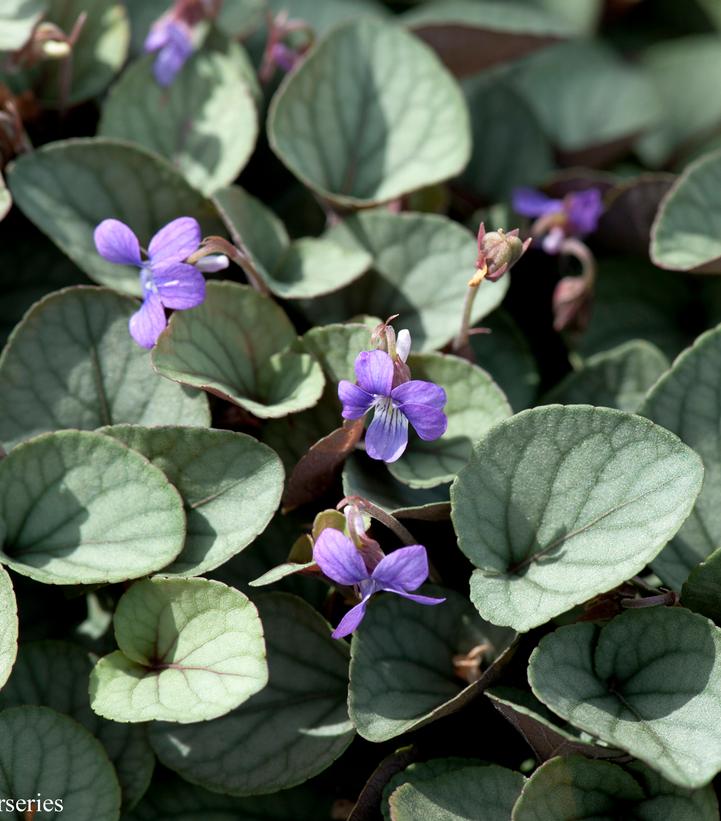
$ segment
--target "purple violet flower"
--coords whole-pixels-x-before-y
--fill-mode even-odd
[[[420,545],[404,547],[384,556],[372,570],[368,569],[360,553],[349,538],[340,531],[328,527],[321,532],[313,547],[313,558],[326,577],[341,585],[355,587],[361,602],[348,611],[331,635],[338,640],[352,633],[364,618],[368,601],[374,593],[382,591],[390,592],[424,605],[434,605],[442,603],[446,599],[417,595],[411,592],[421,586],[428,576],[428,562],[426,548]]]
[[[533,218],[541,218],[542,228],[547,233],[543,241],[543,249],[550,254],[557,254],[563,241],[568,236],[583,237],[595,231],[603,211],[602,195],[599,189],[594,188],[569,193],[562,199],[553,199],[536,190],[529,188],[516,188],[512,196],[513,209],[520,215]]]
[[[360,352],[355,362],[357,385],[342,379],[338,386],[338,395],[343,405],[342,416],[346,419],[359,419],[372,408],[376,411],[366,434],[366,452],[371,458],[389,463],[397,460],[407,447],[409,421],[422,440],[431,441],[439,438],[446,432],[447,419],[443,411],[447,398],[444,389],[432,382],[413,380],[402,382],[394,387],[394,364],[390,354],[381,350]]]
[[[98,253],[108,261],[119,264],[134,265],[140,269],[140,279],[143,292],[143,305],[129,320],[130,334],[137,343],[145,348],[152,348],[167,323],[164,308],[180,310],[194,307],[202,303],[205,297],[205,282],[201,273],[193,266],[184,262],[199,246],[201,238],[201,230],[197,220],[189,217],[181,217],[169,223],[154,235],[150,242],[146,260],[142,260],[139,240],[128,226],[118,220],[106,219],[97,226],[93,235]]]
[[[153,68],[155,79],[160,86],[167,87],[171,85],[175,77],[192,54],[194,49],[191,28],[184,22],[173,16],[164,16],[155,22],[149,32],[144,44],[144,52],[149,53],[158,53]]]

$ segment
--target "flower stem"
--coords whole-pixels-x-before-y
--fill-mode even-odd
[[[383,524],[395,534],[403,544],[407,546],[418,544],[418,542],[413,536],[396,518],[365,498],[354,495],[344,497],[336,507],[339,509],[348,504],[354,504],[360,509],[368,513],[370,516]]]
[[[469,282],[464,301],[463,310],[459,332],[453,342],[452,347],[453,352],[463,355],[463,351],[467,348],[469,341],[472,310],[475,299],[480,286],[487,271],[484,265]]]

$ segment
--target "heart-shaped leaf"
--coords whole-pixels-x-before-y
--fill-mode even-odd
[[[573,30],[561,17],[521,3],[506,2],[502,3],[479,0],[440,0],[404,15],[404,22],[420,37],[436,50],[443,61],[457,77],[473,75],[496,64],[508,62],[571,35]]]
[[[211,282],[207,284],[205,302],[191,311],[175,312],[153,351],[153,364],[160,374],[180,383],[205,390],[229,401],[262,418],[277,418],[314,406],[322,394],[324,379],[320,365],[308,354],[289,350],[297,337],[293,325],[280,307],[269,298],[246,286],[230,282]]]
[[[495,707],[524,738],[533,751],[534,755],[541,763],[556,756],[577,753],[593,759],[613,759],[626,756],[622,751],[601,743],[556,716],[529,691],[507,686],[499,686],[485,692]]]
[[[348,719],[346,701],[348,653],[347,643],[331,640],[328,624],[313,608],[295,596],[275,593],[257,597],[257,601],[266,637],[270,678],[268,685],[245,705],[216,721],[184,727],[153,724],[150,733],[151,743],[163,764],[176,771],[185,779],[215,791],[233,795],[250,795],[274,792],[302,783],[325,769],[342,754],[353,738],[354,732]]]
[[[187,535],[183,551],[173,563],[163,569],[163,575],[193,576],[199,575],[217,567],[248,546],[266,528],[278,506],[283,488],[284,473],[279,459],[271,449],[249,436],[229,431],[194,429],[179,427],[146,428],[122,425],[105,428],[101,431],[140,453],[161,469],[183,498],[187,519]]]
[[[537,392],[540,378],[536,361],[524,336],[516,324],[503,309],[498,309],[483,319],[482,325],[490,329],[491,334],[474,334],[469,339],[476,364],[488,372],[505,394],[513,409],[518,412],[532,404]]]
[[[636,411],[642,403],[648,390],[669,367],[669,361],[658,348],[642,340],[634,340],[617,347],[590,357],[579,369],[569,375],[544,396],[542,404],[587,404],[610,407],[631,412]]]
[[[660,119],[660,108],[652,87],[642,72],[621,60],[613,51],[602,45],[584,41],[560,44],[530,57],[514,74],[515,86],[535,112],[544,129],[557,147],[567,154],[570,161],[584,160],[583,152],[611,146],[612,152],[608,158],[624,152],[637,135]]]
[[[434,607],[423,607],[397,596],[385,594],[372,602],[362,623],[353,638],[348,705],[351,718],[361,736],[373,742],[385,741],[427,724],[459,709],[491,683],[501,664],[504,653],[515,637],[513,631],[482,622],[464,598],[450,591],[427,588],[432,594],[446,595],[446,601]],[[479,644],[488,644],[483,657],[484,673],[480,679],[463,688],[462,681],[454,672],[454,655],[466,653]]]
[[[47,7],[47,0],[6,0],[0,13],[0,52],[11,52],[20,49],[28,40],[36,24],[41,18]]]
[[[690,791],[674,786],[641,764],[632,764],[628,771],[615,764],[587,759],[577,755],[553,758],[537,769],[526,783],[513,812],[513,821],[574,821],[580,817],[611,821],[619,819],[637,819],[641,821],[655,821],[661,818],[672,818],[676,821],[715,821],[718,817],[718,808],[712,788]]]
[[[459,768],[419,782],[402,784],[393,791],[389,797],[390,817],[393,821],[464,821],[477,816],[479,808],[483,808],[483,821],[507,821],[526,780],[521,774],[494,764],[486,764]]]
[[[485,371],[463,359],[454,356],[438,354],[424,354],[408,358],[413,378],[434,382],[445,389],[448,400],[444,410],[448,420],[448,429],[440,439],[428,442],[411,434],[408,448],[401,459],[387,466],[396,479],[415,488],[427,488],[452,481],[469,460],[475,442],[494,425],[511,415],[511,409],[505,396]]]
[[[176,777],[159,781],[153,785],[139,806],[122,821],[193,821],[201,818],[207,821],[304,821],[318,821],[319,817],[331,818],[331,800],[304,786],[266,796],[239,798],[210,792]]]
[[[157,720],[185,723],[203,721],[226,714],[264,688],[268,680],[263,631],[256,608],[243,593],[218,582],[205,579],[176,579],[158,577],[137,582],[120,598],[114,617],[114,631],[120,649],[98,660],[90,679],[91,708],[100,716],[122,722]]]
[[[310,298],[340,289],[356,279],[368,269],[372,260],[370,254],[362,248],[345,248],[329,239],[308,237],[291,241],[283,223],[259,200],[251,196],[238,186],[231,186],[216,192],[215,201],[230,233],[249,255],[254,269],[273,293],[285,299]]]
[[[268,126],[270,144],[276,154],[298,178],[321,196],[341,206],[358,207],[392,200],[417,189],[450,178],[462,170],[470,156],[470,134],[467,110],[459,87],[430,50],[399,27],[368,18],[340,25],[323,38],[295,72],[289,74],[271,103]]]
[[[106,289],[91,287],[75,287],[52,294],[36,304],[17,327],[0,357],[0,443],[9,448],[23,440],[43,432],[65,428],[93,429],[103,425],[125,422],[152,425],[180,423],[191,426],[204,426],[211,423],[207,398],[201,393],[178,385],[157,375],[152,368],[149,354],[132,340],[128,331],[128,319],[138,308],[137,301]]]
[[[100,742],[75,720],[46,707],[36,706],[22,706],[4,710],[0,716],[0,799],[6,807],[11,800],[15,817],[34,818],[51,817],[64,814],[75,821],[118,821],[120,808],[120,790],[114,770]],[[38,796],[42,801],[51,800],[38,807]],[[18,799],[24,799],[26,803],[20,805]],[[36,800],[30,805],[27,801],[32,798]]]
[[[525,632],[635,575],[660,552],[689,514],[701,486],[703,471],[699,458],[674,435],[642,418],[615,410],[576,406],[552,406],[522,412],[497,426],[483,438],[451,488],[452,517],[461,549],[478,569],[471,576],[471,598],[484,619]]]
[[[659,608],[629,610],[602,627],[586,622],[563,627],[544,638],[531,656],[528,677],[535,694],[553,711],[580,728],[637,757],[678,786],[693,788],[706,785],[721,768],[721,631],[707,619],[682,608]]]
[[[0,519],[6,527],[0,560],[16,572],[47,584],[88,584],[125,581],[156,571],[173,561],[181,551],[185,536],[185,518],[181,497],[162,472],[139,454],[101,434],[81,431],[65,431],[39,436],[14,448],[0,463]]]
[[[100,138],[55,141],[21,157],[8,168],[8,183],[16,203],[26,216],[45,233],[93,280],[136,296],[142,295],[137,268],[107,262],[98,254],[93,237],[94,228],[104,219],[115,218],[130,226],[145,248],[155,232],[177,217],[190,216],[199,220],[204,235],[224,234],[223,226],[212,203],[190,185],[181,174],[165,160],[144,148],[124,142]]]
[[[83,26],[72,51],[72,62],[69,66],[66,60],[43,60],[37,67],[21,77],[20,83],[31,85],[45,106],[63,108],[68,104],[76,104],[100,94],[110,83],[125,61],[128,53],[130,37],[130,29],[124,4],[114,0],[47,0],[48,11],[45,20],[56,25],[69,36],[81,15],[85,15]]]
[[[717,273],[721,271],[721,220],[719,207],[721,178],[721,149],[702,156],[686,168],[661,201],[652,229],[650,252],[652,261],[659,267],[675,270]]]
[[[138,144],[164,157],[180,170],[190,183],[205,193],[210,193],[234,180],[248,161],[254,149],[258,131],[258,117],[251,89],[246,82],[244,64],[232,50],[224,52],[206,48],[196,53],[177,75],[169,89],[159,86],[152,73],[152,56],[142,58],[126,70],[105,101],[98,133],[102,136],[121,139]]]
[[[721,490],[721,432],[718,425],[718,416],[721,410],[721,325],[699,337],[692,347],[679,356],[668,373],[663,376],[649,393],[640,411],[658,424],[677,434],[686,444],[697,452],[704,464],[704,478],[702,490],[688,520],[653,564],[654,570],[668,584],[678,589],[694,566],[721,545],[721,520],[718,514],[718,495]]]
[[[325,323],[342,321],[364,314],[386,317],[390,313],[399,313],[398,327],[410,329],[415,351],[429,351],[442,347],[454,337],[459,329],[468,280],[474,270],[477,251],[475,238],[466,228],[439,215],[408,213],[395,214],[377,210],[360,213],[349,218],[328,232],[327,237],[349,248],[363,248],[373,256],[372,270],[351,286],[334,294],[303,304],[303,309],[312,321]],[[472,322],[477,322],[501,303],[510,282],[507,276],[496,283],[483,283],[473,305]]]
[[[100,718],[90,708],[88,694],[88,681],[93,665],[90,655],[79,646],[64,641],[33,641],[21,645],[12,675],[0,693],[0,708],[28,705],[46,706],[68,715],[84,726],[103,746],[115,768],[123,795],[123,805],[126,810],[135,805],[147,790],[154,768],[155,758],[147,740],[145,727],[108,721]]]
[[[11,579],[4,569],[0,568],[0,689],[4,685],[10,675],[16,659],[18,636],[18,621],[17,606]],[[4,529],[0,519],[0,536]]]

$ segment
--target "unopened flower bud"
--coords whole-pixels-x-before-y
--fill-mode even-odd
[[[195,264],[196,268],[203,273],[215,273],[225,269],[229,266],[229,258],[224,254],[210,254],[199,259]]]
[[[569,276],[561,279],[557,284],[554,291],[552,301],[554,321],[554,330],[559,331],[567,330],[584,331],[589,322],[592,296],[592,290],[587,279],[582,276]]]
[[[503,229],[487,233],[482,222],[478,234],[478,255],[476,265],[476,273],[469,283],[470,287],[477,287],[485,279],[494,282],[501,278],[521,257],[531,243],[530,238],[523,242],[518,235],[518,228],[506,233]]]
[[[489,281],[496,281],[517,262],[525,251],[524,244],[518,236],[518,228],[508,233],[501,230],[490,232],[484,236],[481,248],[483,254],[484,262],[488,269],[486,277]]]

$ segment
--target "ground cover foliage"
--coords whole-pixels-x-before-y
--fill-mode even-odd
[[[717,776],[721,769],[721,323],[721,14],[712,0],[80,0],[4,0],[0,18],[0,817],[44,821],[63,813],[74,821],[571,821],[575,819],[711,821],[718,819]]]

